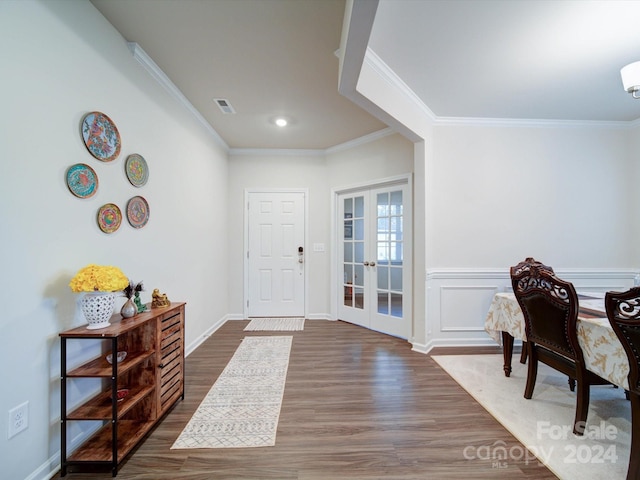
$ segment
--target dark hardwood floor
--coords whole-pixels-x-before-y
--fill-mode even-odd
[[[121,466],[117,478],[123,480],[295,479],[304,480],[357,479],[556,479],[555,475],[535,460],[510,459],[498,469],[492,460],[467,459],[479,447],[491,448],[497,444],[520,451],[522,445],[436,364],[430,356],[410,351],[410,343],[343,322],[307,320],[303,332],[244,332],[247,321],[229,321],[187,358],[185,400],[179,402],[142,444]],[[243,337],[258,335],[290,335],[294,337],[275,447],[257,448],[169,450],[171,446],[235,351]],[[110,474],[69,473],[65,478],[76,480],[110,478]],[[440,350],[436,353],[478,353],[478,349]],[[495,354],[498,349],[483,349]]]

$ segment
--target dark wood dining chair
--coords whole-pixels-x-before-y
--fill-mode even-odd
[[[535,260],[531,257],[527,257],[526,259],[510,269],[511,279],[515,275],[521,275],[523,272],[528,270],[534,265],[541,269],[548,270],[551,274],[555,274],[553,268]],[[520,361],[521,364],[526,364],[527,356],[527,352],[526,341],[523,341],[522,346]],[[574,390],[573,385],[571,390]]]
[[[611,383],[586,369],[584,363],[583,353],[578,341],[576,328],[579,308],[578,297],[573,284],[556,277],[552,270],[532,258],[528,258],[523,265],[513,267],[511,273],[512,287],[525,319],[526,344],[529,360],[527,378],[524,395],[527,400],[532,398],[536,380],[539,361],[569,376],[569,386],[574,380],[577,387],[576,409],[573,432],[578,436],[584,433],[587,418],[591,385],[602,385]]]
[[[626,480],[640,480],[640,474],[640,287],[635,287],[623,292],[607,292],[605,296],[605,307],[610,324],[623,347],[629,362],[629,370],[628,381],[629,385],[628,396],[631,406],[631,439],[630,458]]]

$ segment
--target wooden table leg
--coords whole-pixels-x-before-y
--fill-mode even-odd
[[[626,479],[635,479],[640,478],[640,400],[640,396],[636,393],[630,391],[631,409],[631,441],[629,465]]]
[[[527,355],[527,350],[526,343],[524,340],[522,343],[522,349],[521,353],[520,362],[522,364],[526,364],[528,353]]]
[[[503,331],[502,334],[503,356],[504,361],[504,365],[503,369],[506,377],[509,377],[512,370],[511,364],[512,360],[512,356],[514,339],[512,335],[507,332]]]

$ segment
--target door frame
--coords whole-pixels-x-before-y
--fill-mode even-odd
[[[338,199],[340,195],[378,188],[402,184],[407,184],[411,213],[411,235],[405,252],[409,258],[407,262],[410,278],[414,278],[413,265],[413,226],[414,222],[413,213],[413,173],[402,175],[373,180],[341,187],[334,187],[331,191],[331,255],[330,278],[330,314],[332,320],[338,320],[338,302],[342,300],[342,282],[338,282],[339,274],[337,254],[338,250],[338,244],[341,240],[340,236],[343,232],[342,219],[337,218],[339,208]],[[413,316],[414,282],[412,280],[404,293],[409,296],[407,303],[407,309],[402,314],[412,320]],[[413,337],[414,326],[411,320],[407,335],[407,342]]]
[[[309,286],[308,278],[309,272],[308,263],[309,259],[308,238],[308,195],[308,188],[244,188],[244,208],[243,257],[243,318],[248,320],[249,310],[248,306],[249,298],[249,215],[249,199],[251,194],[256,193],[276,194],[289,193],[302,193],[304,198],[304,240],[303,244],[304,252],[304,272],[303,276],[304,282],[304,317],[308,318],[308,284]]]

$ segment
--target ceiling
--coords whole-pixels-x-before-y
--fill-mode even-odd
[[[640,117],[640,102],[622,90],[619,68],[640,58],[640,1],[498,0],[380,0],[368,47],[387,65],[433,114],[434,121],[445,118],[479,118],[630,122]],[[338,93],[339,60],[335,53],[339,49],[345,5],[345,0],[90,0],[127,41],[137,43],[177,87],[231,149],[326,149],[383,130],[387,126]],[[227,99],[235,114],[223,114],[213,99]],[[288,117],[291,125],[283,129],[274,125],[273,118],[279,114]]]

